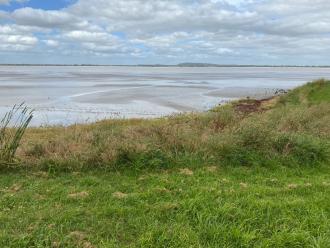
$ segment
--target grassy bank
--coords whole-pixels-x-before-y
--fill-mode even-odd
[[[329,162],[330,114],[330,82],[321,80],[296,89],[285,95],[265,101],[243,100],[224,106],[219,106],[208,112],[176,116],[154,120],[111,120],[89,125],[79,125],[66,127],[28,129],[18,152],[19,168],[2,166],[0,178],[0,247],[217,247],[330,247],[330,166]]]

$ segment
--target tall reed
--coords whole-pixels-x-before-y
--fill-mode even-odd
[[[33,117],[33,111],[23,103],[18,105],[14,105],[12,109],[6,113],[4,117],[0,120],[0,165],[13,165],[15,162],[15,155],[18,148],[21,140],[25,132]]]

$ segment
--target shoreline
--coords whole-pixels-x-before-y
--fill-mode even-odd
[[[190,107],[159,99],[146,101],[142,99],[140,100],[131,100],[131,104],[140,104],[145,106],[145,109],[141,109],[140,111],[132,111],[120,112],[117,108],[112,109],[106,107],[110,104],[100,101],[101,102],[91,104],[87,102],[82,104],[90,105],[85,108],[52,108],[53,107],[36,109],[31,123],[30,128],[57,127],[68,127],[76,125],[87,125],[109,120],[127,120],[134,119],[149,120],[162,118],[166,118],[177,115],[196,113],[201,113],[209,111],[216,107],[231,103],[236,101],[253,100],[260,102],[264,102],[272,99],[281,94],[276,92],[286,92],[286,90],[280,89],[263,89],[259,88],[251,89],[242,87],[236,92],[232,92],[233,88],[230,88],[216,91],[212,97],[217,99],[216,103],[206,108],[197,110]],[[63,123],[56,123],[52,124],[49,120],[49,116],[55,116],[57,120],[61,119]],[[77,121],[73,122],[69,120],[65,120],[65,116],[70,117],[75,116],[83,119],[77,119]],[[162,108],[164,112],[151,112],[149,111],[155,107]],[[129,104],[121,104],[119,100],[116,104],[125,106]],[[90,94],[83,94],[75,97],[79,97],[88,95]],[[129,102],[129,96],[125,99]],[[92,108],[98,104],[98,108]],[[11,108],[11,106],[7,106],[7,110]],[[4,111],[0,109],[0,113],[3,113]],[[42,117],[43,121],[39,121]]]
[[[201,67],[208,68],[206,67],[226,68],[230,67],[235,68],[270,68],[286,68],[284,67],[291,68],[330,68],[330,65],[314,65],[316,66],[310,65],[234,65],[228,65],[212,64],[200,65],[202,64],[190,65],[182,65],[178,64],[174,65],[158,64],[144,64],[132,65],[128,64],[118,65],[112,64],[114,65],[108,64],[0,64],[0,66],[42,66],[55,67],[59,66],[66,67],[103,67],[101,66],[108,67],[168,67],[191,68]]]

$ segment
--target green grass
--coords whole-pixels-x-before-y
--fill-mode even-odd
[[[126,172],[92,172],[60,174],[39,173],[33,174],[26,173],[10,174],[1,177],[0,182],[1,191],[0,240],[0,247],[50,247],[54,242],[64,247],[83,247],[89,243],[97,247],[330,247],[330,180],[328,167],[307,169],[289,169],[285,168],[271,169],[257,167],[245,168],[220,168],[215,169],[206,167],[192,170],[194,175],[181,174],[179,169],[154,171],[146,171],[138,173]],[[75,198],[69,194],[86,192]],[[121,198],[115,195],[116,191],[123,193]]]
[[[318,104],[322,102],[329,102],[330,100],[330,85],[329,81],[322,79],[316,82],[312,82],[305,85],[294,90],[287,95],[283,96],[283,100],[290,103],[298,104],[302,104],[306,103],[311,104]]]
[[[18,158],[21,162],[19,168],[3,168],[0,175],[0,247],[326,247],[330,247],[330,114],[329,81],[322,80],[298,88],[279,98],[264,102],[252,112],[244,112],[243,104],[255,104],[254,100],[242,101],[216,108],[209,112],[182,115],[154,120],[111,120],[89,125],[78,125],[66,128],[62,127],[29,129],[18,151]]]

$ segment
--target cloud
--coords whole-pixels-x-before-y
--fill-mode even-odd
[[[31,49],[37,45],[38,43],[38,38],[33,35],[33,31],[34,31],[38,30],[29,27],[16,25],[17,24],[7,24],[3,25],[0,25],[0,50],[7,51],[23,51]]]
[[[38,40],[38,39],[32,36],[16,35],[6,35],[0,34],[0,50],[10,51],[21,51],[30,49],[35,45],[37,44]]]
[[[69,11],[75,15],[84,16],[108,25],[110,30],[122,29],[120,30],[138,31],[145,32],[143,31],[159,32],[209,30],[216,30],[220,28],[233,28],[239,26],[247,26],[255,21],[256,16],[254,12],[247,10],[238,11],[235,7],[223,1],[214,1],[210,0],[198,1],[173,1],[151,0],[127,0],[123,1],[105,0],[82,0],[70,7]]]
[[[106,42],[104,43],[115,40],[115,37],[112,35],[108,33],[104,32],[92,32],[80,30],[75,30],[66,33],[65,32],[63,36],[69,39],[80,42],[93,42],[95,43]]]
[[[32,26],[47,28],[61,28],[65,29],[65,28],[74,26],[79,24],[78,18],[66,12],[53,10],[54,11],[47,11],[39,9],[35,9],[28,7],[22,8],[14,11],[11,16],[16,23],[21,25]]]
[[[18,44],[26,46],[31,46],[36,44],[38,40],[37,39],[37,38],[31,36],[13,35],[2,35],[0,36],[0,40],[2,43],[13,44]]]
[[[58,10],[46,10],[27,7],[17,9],[12,12],[0,11],[0,18],[7,21],[0,22],[0,33],[4,47],[18,50],[23,49],[42,50],[41,43],[65,54],[79,54],[87,60],[96,61],[98,57],[110,57],[115,60],[117,56],[131,58],[140,58],[145,60],[139,62],[151,63],[196,60],[201,59],[206,62],[229,63],[240,63],[245,62],[250,64],[265,63],[313,63],[306,58],[316,59],[314,54],[318,54],[319,61],[326,61],[330,54],[330,0],[314,0],[312,4],[309,0],[184,0],[180,1],[170,0],[80,0],[65,8]],[[299,59],[302,53],[306,61]],[[10,2],[0,0],[2,4]],[[6,35],[11,37],[9,41]]]
[[[58,41],[54,40],[43,40],[43,41],[47,46],[52,47],[58,47],[60,43]]]
[[[138,43],[143,44],[150,47],[169,47],[175,44],[179,40],[183,40],[188,38],[189,36],[189,34],[185,32],[173,32],[175,33],[160,35],[150,35],[148,36],[135,39],[132,40],[133,43]]]

